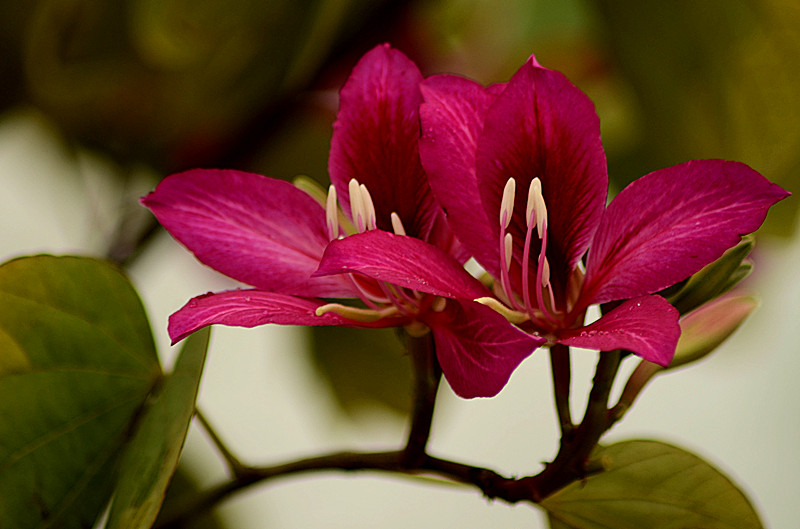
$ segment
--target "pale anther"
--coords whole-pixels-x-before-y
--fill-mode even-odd
[[[547,222],[547,210],[542,191],[541,180],[537,177],[532,180],[529,188],[528,199],[526,210],[526,222],[530,225],[532,213],[535,217],[539,238],[541,238]]]
[[[376,229],[376,214],[373,201],[369,192],[364,184],[360,185],[362,203],[364,208],[366,229]]]
[[[433,303],[432,303],[431,307],[434,312],[442,312],[446,308],[447,298],[441,297],[437,297]]]
[[[361,195],[360,185],[356,179],[351,179],[348,184],[348,188],[351,212],[351,218],[358,232],[364,231],[365,215],[365,211]]]
[[[337,193],[335,188],[332,184],[329,188],[326,203],[326,219],[329,237],[332,239],[338,238],[339,233],[338,212]]]
[[[503,192],[500,210],[500,223],[503,229],[507,228],[510,223],[514,208],[516,183],[515,179],[513,177],[508,179]]]
[[[504,240],[504,251],[506,272],[510,269],[511,263],[513,244],[513,239],[511,233],[506,233]]]
[[[390,216],[393,229],[396,235],[407,235],[403,225],[402,221],[399,216],[396,212],[392,212]]]
[[[549,262],[545,256],[543,263],[543,268],[541,282],[542,287],[546,287],[550,281],[550,269]]]

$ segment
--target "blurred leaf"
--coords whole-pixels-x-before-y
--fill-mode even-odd
[[[739,160],[749,164],[768,178],[791,190],[797,186],[800,169],[800,99],[796,97],[796,88],[800,83],[800,14],[793,0],[754,0],[745,2],[676,0],[668,2],[659,1],[593,0],[605,28],[604,33],[619,70],[635,91],[639,102],[640,144],[638,152],[625,159],[616,158],[610,153],[611,174],[620,186],[649,171],[695,158],[719,158]],[[768,227],[787,234],[792,228],[798,207],[795,200],[775,210],[769,217]]]
[[[0,377],[0,518],[5,526],[23,529],[31,527],[89,528],[111,496],[115,479],[114,469],[132,423],[160,373],[150,329],[141,303],[127,279],[118,269],[98,260],[70,257],[40,256],[13,260],[0,266],[0,340],[3,371]]]
[[[177,170],[230,156],[230,151],[251,151],[280,121],[275,119],[299,91],[308,87],[345,31],[359,28],[384,1],[350,0],[246,0],[232,3],[221,0],[190,2],[183,0],[127,0],[120,2],[97,2],[89,0],[39,0],[26,21],[22,51],[29,100],[49,114],[73,138],[106,151],[125,161],[146,161],[164,170]]]
[[[106,529],[147,529],[152,526],[164,498],[168,484],[177,466],[183,443],[194,411],[195,401],[208,345],[210,330],[204,329],[190,336],[183,346],[173,372],[166,376],[161,387],[155,391],[147,408],[142,414],[135,434],[126,449],[121,463],[119,480]]]
[[[755,239],[751,236],[747,236],[736,246],[726,251],[722,257],[711,263],[689,278],[685,285],[676,293],[667,298],[673,306],[677,308],[681,314],[685,314],[710,301],[731,289],[748,275],[752,269],[752,264],[743,262],[755,246]]]
[[[313,358],[319,369],[319,373],[329,381],[332,390],[343,409],[348,412],[353,412],[363,405],[381,405],[402,413],[410,411],[412,380],[410,361],[401,343],[393,329],[351,329],[335,327],[313,327]]]
[[[725,476],[702,459],[682,449],[656,441],[630,441],[599,448],[593,455],[607,470],[573,483],[542,501],[541,506],[548,510],[550,517],[561,524],[552,526],[561,529],[638,529],[645,528],[694,529],[759,529],[763,527],[754,509],[742,492]]]

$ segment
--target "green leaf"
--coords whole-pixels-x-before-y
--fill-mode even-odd
[[[163,385],[155,394],[153,402],[145,412],[135,434],[122,459],[118,486],[106,529],[146,529],[152,526],[164,498],[168,484],[177,467],[180,454],[194,409],[195,401],[208,345],[210,330],[204,329],[192,335],[186,340],[173,372],[167,376]]]
[[[121,271],[105,262],[87,258],[41,256],[17,259],[0,265],[0,518],[5,528],[89,528],[111,496],[115,479],[114,469],[131,424],[153,386],[161,375],[148,322],[139,298]]]
[[[570,529],[572,526],[567,525],[554,517],[552,513],[548,513],[548,522],[550,529]]]
[[[599,448],[595,454],[606,470],[580,481],[575,482],[542,501],[541,506],[548,510],[550,518],[560,523],[550,527],[561,529],[712,529],[759,529],[763,527],[754,509],[742,492],[725,476],[712,466],[695,455],[673,446],[653,441],[630,441]]]

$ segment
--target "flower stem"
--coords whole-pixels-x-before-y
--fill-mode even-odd
[[[570,351],[569,347],[561,344],[554,344],[550,349],[550,358],[554,389],[555,404],[562,436],[561,441],[562,444],[569,442],[573,435],[574,431],[574,425],[571,418],[570,401],[571,368],[570,359]]]
[[[621,351],[600,352],[586,411],[582,421],[570,439],[563,439],[557,457],[538,475],[530,478],[530,487],[536,493],[535,501],[539,501],[574,481],[583,478],[588,474],[587,467],[591,454],[602,436],[613,423],[608,407],[610,391],[621,361]]]
[[[404,461],[411,468],[419,466],[425,455],[425,450],[430,434],[436,397],[442,374],[436,355],[432,333],[428,333],[423,336],[416,337],[406,334],[405,339],[411,358],[414,377],[414,393],[410,427],[404,454]]]

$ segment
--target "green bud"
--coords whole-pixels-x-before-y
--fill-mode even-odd
[[[681,334],[674,359],[666,369],[672,369],[699,360],[714,350],[731,335],[758,304],[755,298],[748,296],[730,296],[723,298],[719,298],[689,313],[680,320]]]
[[[683,315],[722,295],[749,275],[752,270],[752,263],[744,261],[754,247],[755,241],[752,236],[745,236],[739,244],[725,252],[719,259],[708,265],[692,276],[688,280],[676,293],[667,294],[667,298],[679,311]]]

